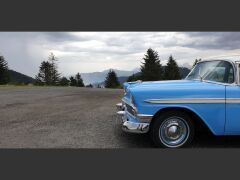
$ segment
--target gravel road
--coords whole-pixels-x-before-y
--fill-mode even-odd
[[[116,117],[115,110],[115,104],[119,102],[123,94],[122,90],[101,89],[87,88],[61,87],[0,87],[0,148],[149,148],[154,147],[152,143],[147,135],[130,134],[122,131],[120,124]],[[199,147],[203,148],[210,147],[240,147],[240,137],[215,137],[211,135],[201,134],[195,138],[191,148]]]

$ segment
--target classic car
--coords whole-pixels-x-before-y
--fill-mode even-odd
[[[216,136],[229,135],[240,135],[240,94],[239,67],[240,61],[230,60],[224,60],[215,59],[213,60],[203,60],[197,63],[185,79],[181,80],[161,81],[144,82],[140,81],[124,83],[124,96],[121,103],[116,104],[119,111],[116,113],[121,117],[122,125],[122,129],[127,132],[138,133],[148,133],[157,147],[158,146],[172,148],[182,147],[190,144],[194,137],[195,132],[201,127],[205,127]]]

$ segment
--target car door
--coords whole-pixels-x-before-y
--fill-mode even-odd
[[[237,84],[233,85],[227,85],[226,88],[226,120],[225,129],[225,133],[231,135],[240,135],[240,95],[239,76],[239,65],[238,63],[238,68],[236,74],[238,76],[237,79]]]

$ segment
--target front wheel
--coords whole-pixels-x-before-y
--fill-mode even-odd
[[[151,129],[151,134],[154,144],[159,147],[175,148],[182,147],[188,145],[192,141],[194,134],[194,126],[190,117],[186,113],[179,111],[169,111],[164,113],[157,117],[156,118],[153,123]]]

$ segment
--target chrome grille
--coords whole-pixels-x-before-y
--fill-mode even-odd
[[[134,111],[133,107],[127,104],[124,105],[126,105],[126,109],[130,114],[135,115],[135,111]]]

